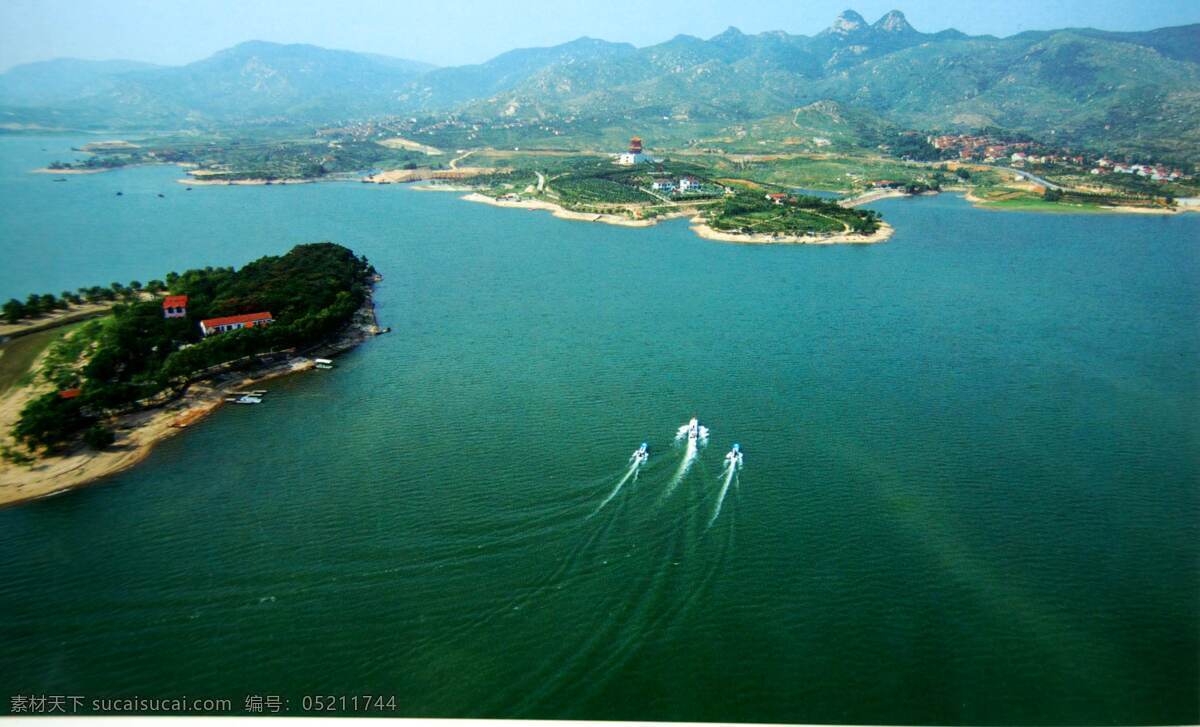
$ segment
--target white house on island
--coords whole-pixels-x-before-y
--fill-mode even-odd
[[[255,313],[222,317],[202,320],[199,324],[203,335],[207,336],[227,331],[268,325],[275,322],[270,312]]]

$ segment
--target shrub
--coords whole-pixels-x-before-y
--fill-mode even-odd
[[[84,433],[83,438],[84,442],[90,447],[96,450],[103,450],[115,442],[115,434],[109,429],[98,423],[88,428]]]

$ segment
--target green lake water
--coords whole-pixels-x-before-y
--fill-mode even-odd
[[[309,241],[332,239],[368,256],[386,278],[376,292],[380,321],[394,330],[340,358],[336,369],[272,382],[263,406],[227,408],[157,448],[143,465],[95,486],[0,513],[0,712],[11,694],[229,697],[240,710],[245,694],[280,695],[299,714],[305,695],[394,694],[401,716],[986,724],[1196,723],[1200,708],[1200,216],[1030,215],[976,210],[954,195],[876,203],[897,234],[876,246],[746,247],[699,240],[682,221],[631,230],[467,203],[450,194],[357,183],[185,190],[176,168],[142,168],[57,181],[27,170],[67,156],[76,139],[0,138],[0,299],[212,265],[235,265]],[[712,432],[686,474],[675,429],[695,414]],[[737,441],[746,461],[720,503],[723,455]],[[639,442],[651,445],[648,465],[610,498]]]

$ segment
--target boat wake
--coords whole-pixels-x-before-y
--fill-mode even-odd
[[[684,456],[677,471],[669,482],[662,498],[669,496],[687,474],[697,457],[699,447],[707,443],[709,432],[708,428],[700,424],[694,416],[690,421],[679,428],[676,435],[676,441],[686,438],[686,448]]]
[[[643,460],[635,460],[630,466],[622,478],[618,481],[613,490],[609,494],[587,518],[591,518],[600,512],[607,504],[613,500],[627,482],[632,478],[636,480],[636,476],[640,469]]]
[[[664,493],[664,497],[669,496],[688,473],[697,458],[698,452],[697,444],[695,440],[688,440],[684,456],[677,470],[670,480]]]
[[[712,515],[708,523],[708,527],[711,527],[715,522],[720,514],[723,504],[731,484],[736,476],[739,465],[734,462],[729,462],[724,471],[724,478],[721,490]]]
[[[705,426],[699,424],[694,417],[690,422],[679,427],[675,436],[675,440],[679,441],[685,438],[707,441],[709,434],[709,429]]]

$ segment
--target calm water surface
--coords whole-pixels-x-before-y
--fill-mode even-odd
[[[0,685],[5,693],[232,697],[279,693],[298,712],[305,694],[395,694],[402,715],[437,716],[905,723],[1196,723],[1200,674],[1200,217],[1035,215],[978,211],[952,195],[877,203],[898,234],[881,246],[753,247],[701,241],[680,221],[645,230],[573,223],[396,186],[338,184],[185,190],[175,168],[142,168],[56,181],[26,170],[66,156],[78,139],[0,138],[0,297],[151,277],[195,266],[241,264],[300,242],[333,239],[369,256],[387,278],[376,293],[381,321],[395,330],[340,359],[337,369],[275,382],[263,407],[230,407],[158,448],[144,465],[97,486],[0,513]],[[711,441],[686,473],[672,434],[693,413],[712,429]],[[747,457],[721,503],[723,453],[737,440]],[[651,445],[650,463],[609,499],[641,440]]]

